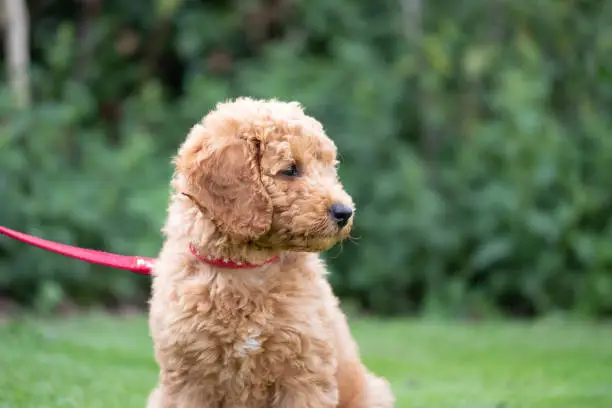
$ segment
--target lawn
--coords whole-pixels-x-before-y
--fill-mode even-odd
[[[491,323],[469,324],[411,320],[382,323],[370,320],[357,320],[352,324],[366,363],[372,370],[390,379],[398,399],[396,407],[461,408],[570,408],[612,408],[612,326],[554,322],[533,324],[521,323]],[[91,408],[116,408],[145,407],[146,396],[156,382],[156,366],[153,360],[145,317],[108,317],[96,315],[62,320],[31,320],[0,324],[0,408],[51,408],[68,407]]]

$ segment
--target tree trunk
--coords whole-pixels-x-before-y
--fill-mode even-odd
[[[27,7],[25,0],[4,0],[5,10],[5,50],[7,57],[7,76],[14,94],[17,105],[21,108],[26,108],[30,106],[31,97],[30,92],[29,69],[29,17]]]

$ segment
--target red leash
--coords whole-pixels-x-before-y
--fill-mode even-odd
[[[0,226],[0,233],[12,238],[43,249],[76,259],[92,263],[114,268],[127,270],[136,273],[146,275],[150,275],[155,259],[137,256],[129,256],[114,254],[96,250],[81,248],[54,242],[43,239],[19,232]]]
[[[68,245],[50,241],[0,226],[0,233],[12,238],[43,249],[76,259],[113,268],[122,269],[145,275],[150,275],[155,261],[155,259],[145,257],[120,255],[91,249],[87,249]],[[253,264],[246,262],[239,262],[228,259],[217,259],[199,255],[194,247],[190,244],[189,251],[200,261],[217,267],[234,269],[255,268],[278,261],[279,255],[265,261],[261,264]]]

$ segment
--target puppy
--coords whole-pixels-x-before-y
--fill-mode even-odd
[[[176,169],[171,183],[173,190],[164,231],[166,239],[155,266],[149,320],[156,358],[160,368],[159,384],[149,397],[148,408],[392,408],[394,399],[387,382],[369,373],[362,363],[345,318],[326,278],[326,267],[317,253],[327,249],[348,236],[353,222],[353,202],[338,180],[335,144],[326,136],[322,124],[305,114],[299,104],[239,98],[219,105],[192,128],[174,160]]]

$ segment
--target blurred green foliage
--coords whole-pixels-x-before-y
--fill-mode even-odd
[[[298,100],[323,123],[341,151],[341,176],[358,207],[354,240],[327,253],[337,294],[372,312],[382,314],[422,312],[469,316],[500,312],[516,315],[568,312],[594,316],[612,313],[612,140],[609,110],[612,105],[612,2],[571,2],[518,0],[513,2],[388,0],[232,1],[159,0],[155,2],[29,0],[31,14],[34,106],[25,112],[15,109],[5,88],[0,96],[0,224],[54,240],[116,252],[156,256],[168,195],[169,159],[191,126],[218,101],[241,95]],[[4,239],[0,241],[0,294],[47,309],[66,298],[81,303],[142,301],[148,292],[148,279],[71,260]]]

